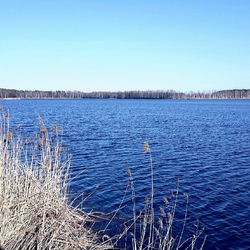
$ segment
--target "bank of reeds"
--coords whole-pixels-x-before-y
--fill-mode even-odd
[[[136,212],[134,180],[129,169],[129,186],[132,191],[133,215],[132,220],[126,223],[126,227],[117,235],[111,238],[105,235],[105,231],[96,232],[90,228],[95,222],[93,214],[85,212],[72,206],[68,198],[69,174],[70,160],[62,160],[62,148],[58,134],[58,130],[55,125],[49,131],[40,120],[40,130],[32,141],[26,141],[9,130],[9,120],[8,113],[2,113],[0,124],[0,250],[31,250],[64,249],[68,250],[79,249],[126,249],[141,250],[146,249],[151,250],[156,249],[165,250],[176,249],[202,249],[204,243],[198,248],[196,242],[202,233],[199,229],[189,238],[183,239],[187,216],[187,206],[184,218],[183,225],[177,237],[173,232],[173,226],[178,196],[178,186],[171,206],[166,198],[165,201],[166,209],[161,209],[161,217],[155,218],[154,201],[154,178],[151,150],[148,144],[144,143],[144,151],[149,154],[151,171],[151,192],[145,203],[145,207],[142,211]],[[107,223],[105,230],[119,212],[119,208]],[[118,247],[122,238],[126,245]],[[120,207],[124,206],[121,201]],[[186,197],[188,206],[188,195]]]
[[[17,138],[9,131],[8,120],[8,113],[4,113],[1,118],[0,137],[0,245],[3,250],[50,249],[110,249],[111,246],[107,243],[100,241],[97,234],[92,232],[86,225],[90,220],[91,215],[71,207],[67,199],[68,185],[68,172],[69,162],[60,162],[61,145],[57,137],[56,126],[53,127],[54,139],[50,137],[47,129],[41,122],[41,127],[36,139],[37,144],[33,144],[33,151],[25,152],[27,147],[22,139]]]

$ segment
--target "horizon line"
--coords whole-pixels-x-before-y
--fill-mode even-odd
[[[72,92],[91,93],[101,92],[104,93],[118,93],[123,92],[121,93],[128,92],[167,92],[186,93],[212,93],[222,91],[235,91],[240,90],[238,91],[246,90],[250,90],[250,88],[233,88],[227,89],[207,90],[186,90],[186,91],[171,89],[148,89],[142,90],[138,89],[122,90],[93,90],[89,91],[79,90],[61,90],[59,89],[55,90],[51,90],[33,89],[29,89],[9,88],[4,88],[0,87],[0,90],[6,90],[25,91],[30,91],[49,92],[58,92],[56,91],[65,92]]]

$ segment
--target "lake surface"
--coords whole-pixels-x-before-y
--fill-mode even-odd
[[[249,249],[250,241],[250,100],[94,100],[82,100],[2,100],[1,104],[10,111],[11,126],[16,128],[19,124],[23,125],[22,132],[25,136],[32,135],[38,128],[38,116],[42,117],[48,126],[52,124],[62,125],[64,129],[63,141],[66,147],[72,155],[72,174],[73,180],[71,186],[72,192],[83,192],[90,197],[85,201],[84,206],[97,211],[110,212],[118,208],[124,194],[128,181],[127,168],[131,169],[134,179],[138,207],[142,206],[145,197],[150,191],[150,166],[149,155],[143,152],[143,142],[148,141],[152,151],[154,174],[156,210],[162,203],[162,197],[169,194],[171,190],[175,188],[175,180],[178,176],[180,180],[180,193],[189,192],[189,221],[191,222],[198,218],[201,225],[205,227],[204,235],[209,235],[204,249]],[[120,217],[129,217],[132,209],[130,202],[131,198],[129,194],[125,199],[125,207],[121,211]],[[183,206],[181,202],[178,216],[183,217]]]

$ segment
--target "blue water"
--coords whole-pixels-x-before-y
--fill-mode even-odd
[[[152,152],[154,171],[156,210],[162,203],[162,197],[169,194],[170,190],[175,188],[175,180],[178,176],[180,180],[180,193],[189,192],[189,221],[194,221],[198,218],[201,225],[205,227],[204,235],[209,235],[204,249],[249,249],[250,243],[250,127],[250,100],[244,100],[111,100],[7,100],[0,103],[10,111],[11,126],[16,127],[22,123],[22,135],[31,135],[38,127],[38,116],[42,117],[47,125],[54,124],[60,125],[64,127],[63,138],[65,146],[72,155],[72,178],[71,191],[75,193],[82,192],[91,196],[83,203],[87,210],[90,206],[94,211],[110,212],[118,208],[128,183],[127,169],[130,168],[135,179],[136,199],[138,206],[142,206],[144,198],[150,191],[150,172],[149,155],[143,152],[143,141],[149,141]],[[131,196],[127,195],[124,203],[127,207],[121,211],[121,217],[130,216],[131,208],[129,204]],[[180,202],[179,213],[181,217],[183,207]]]

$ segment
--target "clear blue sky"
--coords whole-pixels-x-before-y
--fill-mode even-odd
[[[207,90],[241,88],[250,88],[250,0],[211,0],[207,1],[175,0],[139,0],[135,1],[131,0],[43,0],[39,1],[13,0],[0,1],[0,87],[21,89],[72,90],[94,91],[98,90],[171,89],[187,91],[192,90]]]

